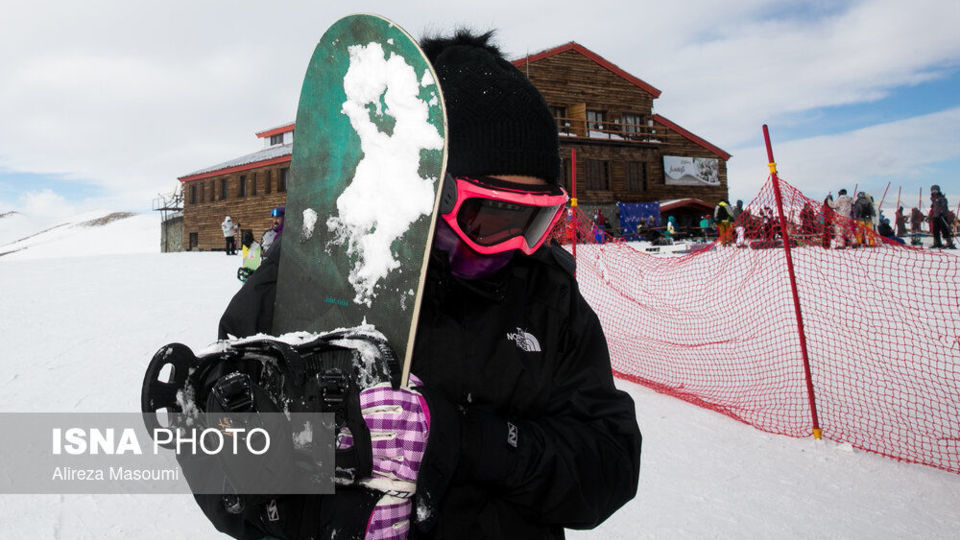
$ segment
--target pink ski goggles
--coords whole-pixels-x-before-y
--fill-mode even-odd
[[[531,185],[514,183],[488,177],[476,178],[454,177],[448,173],[444,182],[440,206],[440,216],[472,250],[487,255],[517,249],[529,255],[535,252],[542,244],[561,215],[568,198],[562,187],[554,185]]]

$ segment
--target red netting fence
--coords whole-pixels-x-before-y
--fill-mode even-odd
[[[802,438],[812,433],[812,414],[783,242],[789,236],[805,331],[815,403],[823,436],[864,450],[960,473],[960,256],[908,247],[874,233],[872,227],[810,198],[781,180],[788,235],[782,235],[771,181],[745,208],[724,238],[683,256],[657,257],[605,236],[605,243],[591,243],[597,232],[587,217],[578,215],[577,276],[582,292],[601,318],[616,375],[727,415],[768,432]],[[558,228],[556,235],[569,239],[572,226]]]

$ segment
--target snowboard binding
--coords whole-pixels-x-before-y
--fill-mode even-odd
[[[336,449],[336,480],[338,484],[351,484],[371,474],[372,466],[369,431],[360,413],[359,394],[362,389],[384,382],[399,386],[400,365],[383,336],[374,330],[360,327],[296,339],[294,343],[266,338],[259,338],[226,342],[222,351],[196,356],[189,347],[178,343],[166,345],[155,353],[145,373],[140,403],[149,434],[162,427],[158,414],[175,413],[170,427],[180,427],[189,422],[202,422],[200,413],[236,412],[261,413],[281,412],[290,413],[324,412],[334,414],[337,439],[352,439],[352,446]],[[290,433],[301,431],[299,426],[291,426]],[[161,446],[172,448],[172,442]]]

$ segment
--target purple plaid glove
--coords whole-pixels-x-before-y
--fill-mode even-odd
[[[370,540],[406,539],[408,535],[410,526],[411,503],[409,499],[405,499],[384,495],[378,502],[368,522],[364,538]]]
[[[363,390],[360,394],[361,412],[370,431],[373,457],[373,477],[362,482],[367,487],[399,496],[408,496],[415,492],[417,477],[429,434],[430,415],[426,401],[417,391],[405,388],[394,391],[388,382]]]

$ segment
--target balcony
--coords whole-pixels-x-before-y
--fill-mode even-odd
[[[609,121],[591,121],[581,118],[556,117],[558,132],[561,137],[573,137],[658,144],[667,142],[668,131],[663,125],[625,123]]]

